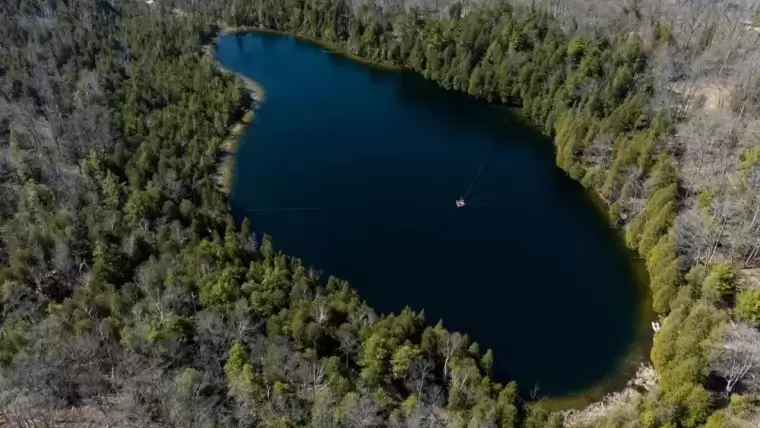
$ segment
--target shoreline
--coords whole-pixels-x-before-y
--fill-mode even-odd
[[[652,307],[652,301],[649,285],[650,277],[645,265],[645,261],[633,250],[625,246],[620,236],[622,246],[629,252],[629,256],[632,260],[631,264],[639,307],[635,327],[635,335],[628,347],[615,364],[616,369],[585,390],[547,398],[544,402],[547,409],[564,413],[566,417],[581,421],[591,413],[598,417],[600,409],[611,408],[610,403],[619,403],[624,398],[631,398],[641,393],[641,389],[648,389],[652,386],[641,387],[649,382],[642,380],[642,373],[652,376],[647,369],[651,367],[650,354],[654,337],[650,322],[657,319]],[[593,192],[587,189],[591,197],[597,195]],[[601,199],[596,203],[604,203]]]
[[[639,317],[635,326],[635,337],[615,365],[616,369],[586,389],[544,399],[529,400],[535,402],[542,402],[547,410],[560,411],[570,418],[578,419],[587,413],[598,413],[599,407],[607,408],[610,401],[618,401],[623,397],[631,397],[640,393],[639,373],[652,364],[649,357],[653,339],[650,322],[656,318],[652,309],[651,292],[649,285],[650,276],[642,259],[637,252],[627,247],[620,236],[622,247],[629,251],[640,306]],[[251,122],[258,104],[264,100],[264,89],[255,81],[225,68],[222,64],[215,60],[217,68],[223,72],[235,74],[243,81],[255,104],[245,115],[252,114],[248,122],[241,120],[234,125],[238,131],[231,129],[230,135],[225,139],[225,143],[230,142],[230,149],[225,151],[218,170],[220,183],[224,183],[223,178],[231,179],[234,167],[234,160],[240,135]],[[334,53],[368,66],[398,71],[405,70],[406,67],[367,60],[323,41],[292,33],[255,27],[220,27],[211,43],[213,48],[219,36],[255,33],[266,33],[290,37],[317,45],[330,53]],[[612,226],[607,215],[607,205],[603,198],[591,189],[586,188],[587,193],[617,235],[623,230]],[[226,186],[221,186],[227,195],[230,190],[229,181]],[[262,98],[256,98],[257,94]]]
[[[240,138],[255,118],[255,113],[266,98],[264,87],[254,80],[229,69],[216,59],[214,53],[218,36],[227,34],[220,32],[208,44],[203,46],[204,55],[214,61],[215,68],[222,73],[233,75],[242,82],[242,89],[250,98],[250,104],[244,108],[241,117],[229,126],[227,135],[221,141],[217,149],[217,167],[213,177],[219,188],[225,195],[229,195],[232,189],[236,153],[239,147]]]
[[[226,26],[217,32],[217,36],[226,36],[251,33],[266,33],[289,37],[299,40],[308,42],[319,46],[329,53],[340,55],[365,65],[395,71],[404,71],[406,67],[389,63],[370,60],[347,51],[339,47],[318,39],[312,37],[299,34],[282,31],[256,27],[248,27],[244,26],[234,27]]]

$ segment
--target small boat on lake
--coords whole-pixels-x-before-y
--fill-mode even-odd
[[[457,208],[462,208],[466,206],[466,202],[465,202],[464,198],[460,197],[461,198],[457,199],[455,203],[456,203]]]

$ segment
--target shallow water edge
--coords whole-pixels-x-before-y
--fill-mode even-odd
[[[215,44],[218,36],[223,34],[219,33],[209,44],[203,46],[204,55],[214,62],[216,69],[226,74],[232,74],[241,80],[243,90],[250,99],[250,103],[243,111],[240,117],[233,122],[226,137],[221,142],[218,148],[218,157],[217,168],[213,178],[220,190],[227,195],[231,194],[234,174],[235,159],[240,139],[255,118],[256,111],[265,100],[266,97],[264,87],[254,80],[240,73],[235,72],[227,68],[220,62],[215,59]]]

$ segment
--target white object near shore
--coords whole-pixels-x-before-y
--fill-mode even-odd
[[[654,332],[658,332],[660,329],[660,323],[656,321],[652,321],[654,322],[651,322],[652,327]]]

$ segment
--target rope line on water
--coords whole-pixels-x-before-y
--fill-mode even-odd
[[[313,211],[326,210],[326,207],[298,207],[296,208],[261,208],[245,209],[244,211],[250,212],[261,211]]]
[[[466,198],[469,194],[478,178],[481,173],[483,169],[483,164],[481,164],[475,177],[471,183],[467,191],[463,197],[464,198]]]
[[[278,207],[256,208],[244,209],[245,212],[288,212],[311,211],[342,210],[355,209],[371,209],[376,207],[365,205],[359,206],[329,207]],[[512,202],[509,200],[491,199],[496,196],[504,196],[507,194],[500,194],[498,195],[493,195],[490,197],[482,197],[475,200],[475,203],[470,204],[471,207],[485,207],[501,205]],[[442,206],[437,204],[429,206],[431,208],[442,208]],[[428,205],[420,205],[414,204],[415,208],[420,208],[425,207]]]
[[[373,204],[363,204],[354,206],[314,207],[276,207],[254,208],[245,209],[242,211],[251,212],[287,212],[310,211],[342,210],[355,209],[373,209]],[[502,198],[513,193],[512,191],[493,194],[477,196],[471,200],[469,206],[474,207],[487,207],[491,206],[504,205],[511,202],[512,197],[505,200]],[[469,195],[483,170],[484,164],[480,164],[478,171],[463,197],[464,199]],[[420,202],[415,201],[411,204],[417,208],[424,207],[415,202]],[[431,203],[430,208],[437,208],[441,205]],[[402,206],[408,206],[407,203]]]
[[[245,209],[242,211],[251,212],[267,212],[288,211],[292,212],[303,211],[315,211],[338,210],[367,209],[375,209],[381,206],[379,205],[375,206],[369,205],[358,205],[354,206],[345,206],[323,207],[277,207],[257,208]],[[420,205],[415,205],[416,208],[425,207]],[[431,205],[430,207],[435,207]]]

